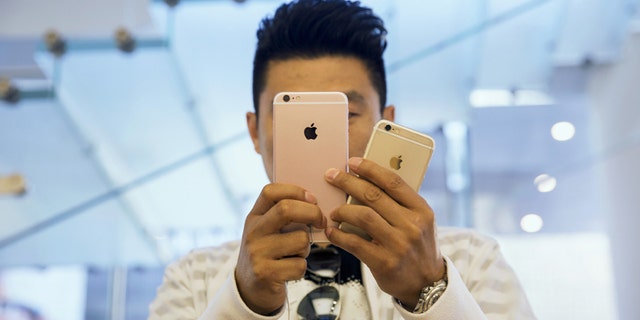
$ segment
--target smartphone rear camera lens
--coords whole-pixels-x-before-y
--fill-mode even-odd
[[[283,98],[284,102],[289,102],[290,100],[290,96],[288,95],[284,95]]]
[[[386,125],[385,128],[386,131],[390,131],[392,128],[392,126],[390,125]]]

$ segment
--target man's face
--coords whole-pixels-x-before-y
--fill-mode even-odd
[[[385,108],[384,112],[380,114],[379,96],[369,80],[368,73],[363,63],[354,57],[327,56],[313,59],[293,59],[270,62],[267,70],[265,87],[259,98],[259,118],[253,113],[247,113],[247,122],[256,152],[260,153],[269,179],[273,181],[272,171],[273,167],[272,120],[273,99],[278,92],[289,91],[307,92],[320,91],[338,91],[346,94],[349,101],[349,156],[363,156],[370,135],[375,123],[382,118],[393,120],[395,109],[391,106]]]

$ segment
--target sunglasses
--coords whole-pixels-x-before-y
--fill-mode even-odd
[[[339,279],[341,264],[341,256],[338,250],[333,246],[323,247],[313,245],[310,253],[307,259],[307,271],[304,278],[312,281],[320,286],[308,293],[301,301],[298,307],[297,311],[299,319],[308,320],[337,320],[340,312],[340,295],[339,290],[335,287]]]

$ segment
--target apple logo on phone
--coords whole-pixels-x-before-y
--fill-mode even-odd
[[[304,135],[307,140],[315,140],[317,137],[318,136],[316,132],[317,128],[317,127],[314,126],[314,124],[313,122],[310,126],[305,128],[304,131]]]
[[[401,164],[403,160],[401,158],[402,156],[401,155],[392,157],[391,158],[389,162],[390,167],[396,170],[398,170],[401,168]]]

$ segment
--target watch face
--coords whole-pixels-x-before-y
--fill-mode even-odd
[[[444,274],[444,278],[436,282],[432,286],[428,286],[422,289],[419,299],[413,312],[416,313],[421,313],[425,312],[435,304],[445,291],[447,287],[448,283],[447,270],[447,263],[445,259],[444,263],[445,269]]]
[[[418,304],[422,303],[422,312],[426,311],[433,306],[442,295],[445,291],[447,287],[447,282],[443,279],[433,284],[434,286],[423,289],[423,295],[424,299],[420,298]],[[416,310],[418,307],[416,305]]]
[[[428,286],[422,289],[420,296],[416,305],[412,313],[424,313],[433,306],[442,295],[445,291],[447,287],[447,283],[446,272],[445,274],[445,278],[433,284],[433,286]],[[400,305],[404,306],[400,301],[396,299],[396,300]]]

